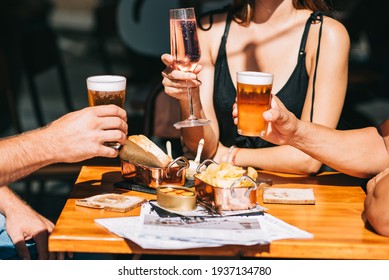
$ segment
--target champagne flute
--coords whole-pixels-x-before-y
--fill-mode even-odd
[[[197,25],[194,8],[183,8],[179,9],[170,9],[170,34],[171,54],[175,61],[175,65],[179,70],[187,72],[192,72],[196,66],[200,58],[201,53],[197,33]],[[190,88],[187,81],[187,92],[188,96],[190,113],[189,117],[185,120],[175,123],[174,127],[178,129],[188,127],[203,126],[209,124],[210,120],[204,119],[199,119],[194,115],[193,110],[192,98]]]

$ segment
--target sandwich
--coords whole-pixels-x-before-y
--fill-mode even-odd
[[[168,155],[159,147],[152,141],[144,135],[132,135],[127,138],[120,151],[119,155],[121,159],[133,163],[143,165],[150,167],[163,168],[167,167],[172,161],[172,158]]]

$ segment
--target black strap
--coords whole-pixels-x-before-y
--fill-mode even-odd
[[[209,25],[206,29],[202,24],[202,20],[198,20],[198,27],[203,30],[206,31],[210,30],[213,24],[213,16],[216,14],[224,13],[229,10],[231,5],[229,4],[219,9],[211,10],[202,14],[201,14],[199,18],[201,19],[205,17],[209,16]],[[232,12],[231,11],[228,13],[232,15]]]
[[[232,14],[233,14],[231,10],[227,15],[226,24],[222,39],[222,41],[225,45],[227,39],[231,23],[232,19]]]
[[[316,80],[318,63],[320,51],[320,45],[322,33],[323,17],[323,13],[319,11],[314,11],[316,12],[312,13],[307,24],[313,23],[317,21],[318,20],[320,21],[320,25],[319,34],[318,44],[316,56],[316,61],[313,78],[313,79],[312,100],[311,105],[310,122],[313,122],[313,113],[315,96],[315,92]],[[304,48],[305,50],[305,45]],[[301,48],[300,51],[301,53]]]

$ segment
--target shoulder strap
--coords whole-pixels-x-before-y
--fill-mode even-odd
[[[224,43],[224,45],[228,36],[229,31],[232,19],[232,16],[233,14],[231,10],[230,12],[228,12],[226,20],[226,24],[222,39],[222,40]]]
[[[211,10],[202,14],[199,16],[198,25],[199,28],[205,31],[207,31],[212,28],[213,22],[213,15],[223,13],[229,10],[231,5],[229,4],[219,9]],[[209,25],[208,27],[204,27],[202,24],[202,22],[203,21],[199,20],[206,17],[209,17]],[[231,13],[230,11],[229,14]]]
[[[311,109],[310,117],[310,121],[313,122],[313,114],[314,108],[315,92],[316,80],[318,63],[320,51],[320,45],[322,33],[323,17],[323,13],[319,11],[314,11],[316,12],[313,12],[308,20],[306,25],[313,23],[317,21],[320,21],[320,25],[317,50],[316,56],[316,60],[313,78],[312,98]],[[304,47],[303,52],[305,49],[305,45],[304,43]],[[301,48],[300,51],[301,53]]]

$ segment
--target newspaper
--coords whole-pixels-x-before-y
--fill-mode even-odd
[[[246,245],[267,244],[274,240],[292,238],[313,238],[313,235],[288,224],[266,213],[255,216],[233,216],[211,217],[199,217],[193,216],[189,218],[177,217],[160,217],[152,208],[149,203],[141,205],[142,208],[140,216],[132,217],[114,218],[96,219],[95,222],[117,235],[130,240],[134,242],[145,249],[185,249],[205,247],[217,247],[225,245]]]

